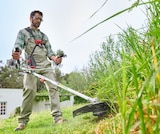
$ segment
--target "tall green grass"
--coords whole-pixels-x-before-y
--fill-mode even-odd
[[[118,35],[118,40],[111,43],[109,38],[107,43],[103,44],[102,50],[93,55],[91,62],[92,73],[92,77],[97,78],[97,93],[100,99],[109,101],[117,103],[119,108],[119,122],[121,128],[121,133],[126,134],[131,133],[154,134],[159,134],[160,130],[160,66],[160,9],[160,1],[156,0],[152,1],[149,1],[150,4],[146,6],[148,21],[147,30],[141,31],[133,29],[135,28],[129,27]],[[119,132],[116,128],[118,126],[112,127]],[[110,48],[108,49],[103,49],[106,48]]]

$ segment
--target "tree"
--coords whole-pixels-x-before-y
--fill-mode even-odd
[[[23,75],[19,73],[15,67],[10,67],[6,66],[4,67],[3,67],[1,72],[0,75],[0,83],[3,88],[23,88],[22,83],[23,85]]]
[[[87,96],[88,90],[88,82],[86,78],[83,74],[82,72],[74,71],[69,74],[64,75],[62,78],[62,83],[66,86],[70,88],[83,94],[86,94]],[[84,100],[84,99],[77,96],[75,96],[75,103],[79,103],[86,102],[86,100]],[[64,90],[61,90],[61,94],[71,94]]]

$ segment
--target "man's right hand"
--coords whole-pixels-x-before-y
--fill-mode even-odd
[[[15,60],[19,60],[20,58],[20,52],[12,52],[12,58]]]

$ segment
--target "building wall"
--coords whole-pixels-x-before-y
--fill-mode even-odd
[[[6,108],[5,113],[6,114],[0,114],[0,118],[5,119],[3,118],[7,118],[9,117],[15,113],[15,108],[20,106],[22,101],[22,89],[6,89],[0,88],[0,104],[6,103],[5,110]],[[3,108],[2,104],[0,109],[3,110],[4,110],[4,106]],[[1,113],[1,110],[0,112]]]
[[[42,100],[44,101],[34,102],[34,103],[32,111],[35,112],[39,112],[45,110],[49,110],[50,112],[50,105],[49,101],[46,100]],[[60,104],[61,108],[66,107],[73,106],[74,102],[74,97],[72,96],[71,95],[69,100],[67,100],[60,102]]]
[[[5,119],[9,117],[14,115],[15,113],[16,108],[21,106],[22,100],[22,96],[23,92],[22,89],[6,89],[0,88],[0,111],[1,109],[0,113],[3,113],[1,114],[0,115],[0,119]],[[38,102],[34,102],[33,109],[32,111],[35,112],[39,112],[45,110],[50,110],[50,105],[49,101],[42,101]],[[61,107],[64,107],[73,106],[74,101],[74,97],[72,96],[70,96],[70,100],[67,100],[60,103]],[[4,112],[6,114],[3,114]],[[4,105],[5,103],[5,107]],[[4,110],[5,108],[5,112]]]

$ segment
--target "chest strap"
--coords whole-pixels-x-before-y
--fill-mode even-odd
[[[27,59],[27,65],[31,66],[29,67],[31,68],[35,68],[36,67],[36,63],[34,57],[33,58],[33,54],[35,50],[35,49],[37,46],[42,47],[42,45],[45,45],[43,40],[44,36],[44,33],[40,31],[40,32],[42,35],[42,39],[40,40],[35,38],[35,37],[30,27],[28,27],[24,29],[30,33],[30,35],[32,35],[34,39],[35,45],[31,52],[31,53]]]

